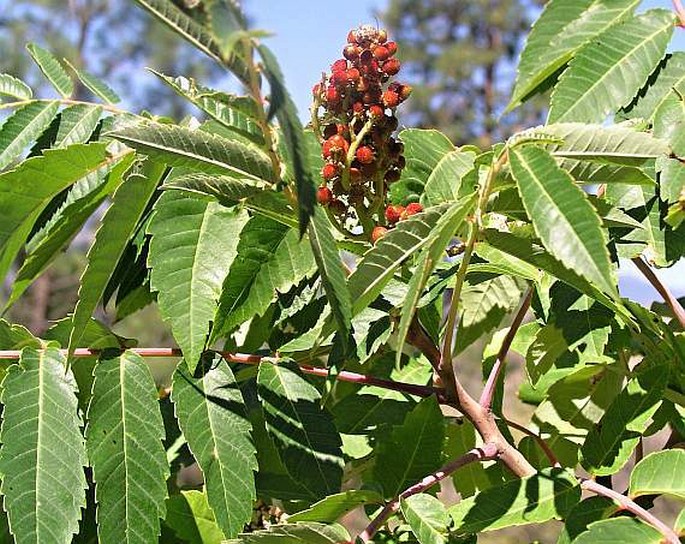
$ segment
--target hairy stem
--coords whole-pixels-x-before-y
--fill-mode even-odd
[[[389,517],[399,509],[400,501],[409,497],[423,492],[450,475],[460,468],[474,462],[480,462],[496,458],[498,451],[497,445],[493,443],[486,443],[480,448],[475,448],[461,456],[449,462],[435,472],[425,477],[421,481],[405,490],[394,499],[388,503],[359,536],[360,541],[364,543],[369,542],[381,527],[385,524]]]
[[[480,405],[487,411],[492,411],[492,403],[498,379],[505,364],[506,357],[515,336],[530,306],[533,292],[533,287],[529,286],[528,290],[511,325],[503,341],[494,364],[489,375],[480,398]]]
[[[682,328],[685,328],[685,310],[678,300],[662,282],[661,282],[652,269],[641,257],[636,257],[631,260],[655,289],[662,297],[671,310],[676,319],[678,320]]]
[[[598,495],[612,499],[623,509],[630,512],[655,528],[663,535],[669,544],[680,544],[679,536],[668,526],[648,511],[644,509],[628,497],[621,494],[592,480],[587,479],[583,479],[580,484],[582,489],[589,491]]]

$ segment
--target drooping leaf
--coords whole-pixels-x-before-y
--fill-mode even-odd
[[[61,544],[71,541],[73,534],[77,532],[82,507],[86,507],[85,494],[86,482],[83,468],[87,461],[84,441],[80,430],[81,422],[77,412],[76,386],[71,372],[66,371],[66,359],[56,348],[50,347],[40,351],[32,348],[24,348],[19,364],[11,366],[2,384],[3,421],[0,431],[0,471],[3,475],[1,489],[16,544],[32,543]]]
[[[108,158],[98,165],[98,169],[92,169],[73,184],[60,207],[26,245],[27,255],[15,278],[7,304],[7,308],[15,302],[55,258],[59,256],[64,248],[80,230],[86,221],[102,203],[121,183],[123,176],[134,160],[134,154],[130,152],[120,156]]]
[[[95,96],[101,99],[108,104],[115,104],[120,102],[120,98],[107,84],[83,69],[78,69],[71,63],[67,59],[66,63],[73,71],[84,86]]]
[[[167,517],[165,522],[175,533],[177,537],[190,544],[221,544],[225,537],[217,525],[212,511],[209,506],[206,494],[197,490],[183,490],[180,494],[171,496],[166,502]]]
[[[73,144],[80,143],[86,143],[96,128],[100,119],[103,109],[99,106],[87,104],[77,104],[64,109],[60,113],[60,119],[58,131],[52,147],[66,147]]]
[[[270,219],[259,216],[255,216],[250,219],[241,232],[237,248],[237,254],[223,284],[215,316],[212,337],[217,338],[229,333],[233,329],[254,316],[263,314],[278,292],[285,292],[314,271],[314,259],[308,245],[299,241],[296,231]]]
[[[333,315],[339,331],[344,335],[349,330],[352,314],[352,302],[346,279],[340,254],[330,228],[329,222],[321,209],[317,208],[312,216],[308,231],[309,240],[312,250]]]
[[[597,424],[588,434],[582,447],[582,465],[590,473],[596,475],[607,475],[615,473],[623,467],[640,439],[641,433],[645,430],[646,424],[661,404],[663,392],[668,382],[669,372],[665,364],[656,364],[637,373],[613,401]]]
[[[658,544],[662,542],[663,535],[654,528],[635,518],[629,517],[619,517],[598,521],[589,525],[588,530],[580,534],[573,542],[573,544],[613,544],[619,542],[638,542],[641,544]]]
[[[615,23],[631,15],[640,0],[631,0],[618,2],[610,0],[553,0],[548,2],[543,12],[535,23],[527,39],[518,67],[515,85],[507,112],[522,103],[568,62],[583,44],[587,43]]]
[[[568,121],[603,123],[607,115],[630,103],[633,97],[644,84],[663,56],[674,27],[674,18],[671,12],[664,10],[652,10],[641,15],[624,20],[613,26],[580,49],[560,78],[552,94],[548,121],[552,123]]]
[[[48,51],[33,43],[29,43],[26,48],[31,56],[47,79],[60,94],[64,97],[68,97],[74,92],[74,85],[72,80],[57,58]]]
[[[430,233],[437,223],[441,216],[450,205],[446,204],[439,206],[433,207],[400,222],[382,238],[378,242],[373,248],[366,252],[354,271],[347,280],[353,303],[353,316],[369,305],[380,293],[402,263],[421,249],[428,243]]]
[[[86,442],[96,488],[98,535],[101,543],[145,543],[155,541],[160,531],[159,519],[165,516],[166,481],[168,466],[162,442],[165,433],[158,402],[158,395],[150,370],[142,358],[130,350],[118,356],[103,356],[95,366],[93,390],[88,412],[88,425],[86,431]]]
[[[30,100],[33,95],[32,89],[25,83],[21,80],[7,73],[2,73],[0,76],[0,95],[8,96],[20,100]]]
[[[307,521],[327,523],[333,523],[343,516],[357,507],[369,504],[383,504],[383,497],[375,491],[362,489],[360,490],[350,490],[329,496],[314,504],[309,508],[289,516],[288,523]]]
[[[435,267],[445,255],[445,249],[457,232],[465,236],[465,231],[464,227],[467,216],[473,211],[476,201],[476,193],[455,203],[443,213],[432,230],[429,239],[413,274],[409,282],[407,292],[402,309],[399,325],[397,329],[397,342],[400,346],[404,344],[418,303],[429,278]],[[402,350],[397,350],[396,362],[399,366],[402,354]]]
[[[685,451],[678,449],[653,452],[638,463],[633,470],[630,477],[630,496],[634,498],[642,495],[663,494],[685,499],[685,483],[681,475],[685,472]]]
[[[201,376],[195,377],[189,374],[187,366],[183,360],[176,369],[173,380],[172,396],[178,420],[189,447],[204,475],[206,493],[217,523],[225,535],[230,538],[236,535],[250,519],[252,514],[252,502],[255,498],[254,473],[257,468],[255,450],[250,437],[251,425],[247,418],[243,398],[228,364],[218,356],[211,360],[207,359]]]
[[[327,525],[310,522],[293,524],[275,525],[264,531],[242,534],[236,539],[230,540],[225,544],[338,544],[342,542],[349,542],[350,537],[346,530],[340,525]]]
[[[59,106],[57,102],[51,101],[40,102],[36,101],[28,104],[16,110],[0,127],[0,170],[5,168],[19,158],[29,143],[35,140],[48,126],[56,115]]]
[[[301,237],[305,232],[310,220],[314,214],[316,203],[316,186],[309,163],[309,159],[306,142],[296,108],[284,85],[284,78],[275,56],[265,45],[259,44],[258,49],[265,68],[265,75],[269,82],[271,93],[270,98],[271,102],[268,114],[269,119],[276,117],[280,124],[288,151],[288,158],[292,167],[297,192],[300,232]]]
[[[532,476],[507,482],[500,486],[495,486],[485,490],[472,497],[463,500],[447,510],[453,519],[456,534],[467,534],[532,523],[540,523],[553,519],[562,519],[580,499],[580,489],[574,476],[563,469],[554,468],[543,470]]]
[[[439,468],[441,463],[441,454],[445,431],[444,420],[435,397],[428,397],[420,402],[406,417],[402,425],[394,427],[391,435],[380,440],[376,447],[376,458],[373,473],[376,481],[382,485],[386,498],[392,498],[408,487]]]
[[[201,130],[196,130],[176,125],[167,125],[146,121],[110,132],[109,135],[160,161],[175,167],[189,167],[210,174],[225,174],[236,178],[251,181],[276,181],[271,163],[265,152],[255,145],[248,145],[242,141],[230,139]]]
[[[240,232],[249,218],[244,210],[227,208],[215,202],[210,202],[176,191],[166,191],[155,204],[155,211],[147,230],[151,237],[148,262],[151,269],[150,288],[158,293],[157,299],[162,317],[170,322],[173,334],[181,349],[192,374],[204,349],[217,306],[222,284],[236,255]]]
[[[166,170],[164,165],[147,160],[139,172],[132,173],[118,188],[114,194],[112,203],[103,217],[93,243],[87,255],[88,262],[81,278],[79,292],[79,298],[72,317],[72,333],[69,340],[69,349],[72,350],[79,346],[85,324],[90,318],[102,296],[113,272],[112,262],[117,262],[125,249],[129,240],[135,231],[136,227]]]
[[[296,371],[282,365],[264,363],[260,365],[257,379],[258,393],[262,403],[266,420],[266,427],[276,446],[283,464],[292,478],[306,489],[315,500],[340,491],[343,461],[341,450],[341,440],[333,422],[333,418],[320,404],[321,396],[317,389],[308,382]]]
[[[535,147],[526,147],[510,151],[511,167],[526,210],[533,223],[536,232],[549,252],[567,267],[594,283],[607,294],[617,296],[607,245],[607,235],[601,227],[601,221],[583,191],[574,184],[570,175],[560,168],[548,151]]]
[[[79,180],[113,161],[113,157],[109,157],[102,143],[73,146],[64,150],[47,150],[43,156],[31,158],[25,161],[16,169],[0,175],[0,208],[4,211],[0,216],[0,277],[4,277],[8,269],[31,230],[34,222],[42,211],[57,194]]]
[[[448,544],[447,528],[449,521],[447,510],[443,503],[433,496],[423,493],[411,496],[401,501],[401,510],[404,517],[420,544]]]

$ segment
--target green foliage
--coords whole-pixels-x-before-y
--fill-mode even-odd
[[[8,114],[0,129],[0,272],[8,292],[2,307],[13,312],[19,300],[40,301],[40,281],[76,242],[89,247],[74,309],[39,336],[20,324],[0,319],[1,489],[8,530],[17,542],[118,542],[332,544],[355,541],[445,543],[475,541],[479,533],[519,525],[563,521],[559,543],[677,541],[684,514],[670,527],[656,519],[651,500],[683,501],[684,454],[675,447],[685,435],[685,320],[674,296],[651,311],[619,293],[616,277],[632,258],[662,296],[669,293],[650,269],[680,263],[685,253],[685,138],[685,62],[682,51],[665,55],[675,17],[661,9],[634,16],[637,0],[550,0],[522,51],[510,110],[549,94],[549,123],[531,122],[500,144],[460,147],[436,129],[402,129],[396,141],[379,142],[381,115],[348,125],[353,146],[367,141],[381,155],[373,193],[351,196],[357,181],[337,171],[362,165],[353,152],[326,159],[335,169],[330,185],[336,205],[315,202],[323,162],[320,144],[340,120],[333,106],[312,130],[302,127],[275,57],[232,0],[193,2],[138,0],[141,6],[236,77],[245,89],[242,96],[204,86],[189,77],[156,75],[202,117],[174,119],[120,109],[116,93],[80,67],[32,44],[28,51],[59,97],[43,99],[15,75],[0,74],[0,94]],[[113,324],[143,339],[150,314],[169,324],[169,347],[142,345],[110,329]],[[448,508],[433,486],[446,478],[462,499]],[[511,133],[511,126],[478,118],[490,138]],[[489,30],[514,2],[491,9],[483,24]],[[662,432],[672,436],[662,451],[653,452],[647,438]],[[430,7],[426,20],[449,21],[453,13],[436,14]],[[501,31],[515,41],[517,15]],[[363,533],[356,523],[364,513],[374,520]],[[612,485],[629,480],[628,493],[618,496]],[[475,21],[472,1],[459,16]],[[423,101],[426,82],[416,82],[414,93]],[[426,58],[410,48],[410,64]],[[581,500],[581,487],[600,495]],[[81,235],[97,221],[95,238]],[[418,36],[428,46],[440,37]]]

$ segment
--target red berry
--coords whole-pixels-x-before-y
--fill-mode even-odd
[[[383,103],[386,107],[390,108],[394,108],[398,106],[400,101],[399,95],[395,92],[391,90],[388,90],[383,93],[382,98]]]
[[[390,57],[390,53],[388,49],[386,47],[382,46],[377,46],[373,51],[373,55],[377,60],[382,61],[386,60]]]
[[[404,101],[405,100],[410,96],[412,91],[412,87],[409,85],[403,85],[405,84],[401,85],[398,93],[399,95],[400,101]]]
[[[335,155],[346,154],[349,147],[349,144],[345,138],[339,134],[335,134],[329,138],[323,143],[322,150],[324,158],[328,159]]]
[[[389,224],[393,224],[397,222],[401,219],[402,214],[405,210],[404,206],[398,205],[389,205],[385,211],[385,217]]]
[[[387,228],[380,226],[376,226],[373,230],[371,236],[371,240],[373,244],[375,244],[382,238],[387,234],[388,230]]]
[[[346,73],[346,77],[349,82],[355,83],[359,81],[360,77],[360,73],[358,69],[356,68],[350,68]]]
[[[366,146],[360,146],[357,150],[355,156],[358,161],[362,164],[371,164],[374,160],[374,151],[370,147]]]
[[[392,41],[385,43],[385,47],[388,49],[390,56],[393,56],[397,51],[397,46],[396,42]]]
[[[359,46],[351,44],[346,45],[343,50],[343,55],[346,59],[351,61],[356,60],[359,56],[361,52],[361,48]]]
[[[361,114],[364,110],[364,104],[361,102],[355,102],[352,107],[354,113],[357,114]]]
[[[334,62],[331,66],[331,71],[333,72],[346,71],[347,69],[347,60],[345,59],[339,59]]]
[[[335,104],[339,102],[340,100],[340,94],[336,87],[334,86],[330,86],[327,88],[326,95],[326,101],[331,104]]]
[[[317,191],[317,201],[324,206],[329,204],[333,198],[331,190],[325,186],[320,186]]]
[[[383,116],[384,115],[384,111],[382,107],[380,105],[374,104],[369,107],[369,115],[372,117],[378,118]]]
[[[404,219],[419,213],[423,211],[422,205],[418,203],[409,203],[406,207],[402,215],[402,219]]]
[[[334,178],[338,175],[339,170],[337,165],[332,163],[326,163],[323,167],[321,173],[322,177],[326,180],[330,180]]]
[[[337,86],[345,85],[348,79],[347,75],[347,71],[336,71],[331,74],[330,80],[333,84]]]
[[[382,69],[384,73],[391,76],[396,75],[399,71],[401,66],[400,61],[394,58],[390,58],[383,63]]]
[[[357,42],[356,30],[354,29],[349,31],[347,37],[347,41],[351,44],[356,44]]]

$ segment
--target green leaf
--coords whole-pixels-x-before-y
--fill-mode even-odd
[[[282,365],[264,363],[260,365],[257,380],[258,394],[262,402],[266,420],[266,426],[279,451],[281,459],[290,476],[307,490],[312,498],[319,499],[340,490],[343,462],[340,436],[335,427],[332,416],[320,405],[321,397],[317,389],[296,371]]]
[[[72,184],[113,161],[113,157],[108,156],[104,145],[99,143],[84,145],[77,145],[64,150],[47,150],[43,156],[27,159],[16,169],[0,175],[0,208],[4,210],[0,217],[0,277],[4,277],[23,243],[30,233],[34,223],[42,211],[55,196]]]
[[[299,241],[296,231],[270,219],[255,215],[247,223],[241,232],[237,248],[237,254],[223,283],[218,307],[214,319],[215,324],[211,337],[216,339],[229,333],[236,327],[256,315],[262,315],[271,303],[278,292],[284,293],[315,271],[315,262],[308,245]]]
[[[472,497],[463,500],[447,510],[453,519],[456,533],[461,534],[478,533],[513,526],[544,522],[553,519],[563,519],[571,509],[580,499],[580,489],[574,476],[563,469],[554,468],[544,470],[532,476],[507,482],[500,486],[496,486],[485,490]]]
[[[404,517],[420,544],[448,544],[447,527],[449,520],[447,510],[443,503],[433,496],[424,493],[420,493],[401,500],[401,510]]]
[[[120,102],[120,97],[105,83],[93,75],[82,69],[78,69],[71,63],[65,59],[66,64],[72,69],[82,84],[95,96],[101,99],[108,104],[115,104]]]
[[[638,542],[641,544],[658,544],[663,542],[663,535],[658,531],[652,527],[635,518],[629,517],[619,517],[610,519],[598,521],[589,525],[588,530],[579,535],[573,542],[573,544],[610,544],[630,542]]]
[[[9,74],[3,73],[0,76],[0,95],[9,96],[21,100],[30,100],[33,95],[32,89],[25,83],[21,80]]]
[[[254,448],[250,435],[252,427],[246,416],[244,400],[229,366],[222,358],[217,356],[212,360],[207,359],[203,374],[198,377],[191,376],[184,361],[179,364],[173,378],[172,398],[180,427],[197,462],[204,475],[207,496],[218,525],[227,537],[235,536],[252,517],[252,502],[255,498],[254,475],[257,465]]]
[[[165,522],[175,533],[177,537],[190,544],[221,544],[224,540],[224,536],[216,523],[213,512],[209,506],[206,494],[197,490],[183,490],[180,494],[171,496],[166,502],[167,516]]]
[[[639,496],[656,494],[661,495],[668,495],[685,500],[685,484],[681,475],[685,473],[685,451],[678,449],[653,452],[640,461],[633,470],[630,477],[630,497],[634,498]]]
[[[343,542],[349,542],[350,536],[341,525],[328,525],[309,522],[296,524],[275,525],[264,531],[242,534],[236,539],[227,541],[226,544],[339,544]]]
[[[257,120],[258,114],[258,105],[251,96],[238,96],[200,87],[193,80],[182,77],[173,78],[151,70],[159,78],[181,96],[185,97],[197,107],[226,128],[248,138],[258,145],[263,146],[265,142],[263,131]]]
[[[447,245],[456,233],[463,234],[466,217],[473,211],[476,201],[476,193],[459,201],[446,210],[437,222],[431,232],[425,248],[409,282],[406,297],[403,304],[401,316],[397,332],[397,345],[402,346],[407,336],[417,305],[430,276],[437,264],[443,259]],[[402,350],[396,350],[396,364],[399,366],[402,355]]]
[[[608,238],[601,226],[601,220],[581,189],[576,186],[568,173],[558,167],[552,156],[544,150],[536,147],[525,147],[510,151],[511,168],[527,213],[531,219],[536,232],[549,252],[567,267],[594,283],[607,294],[618,296],[607,248]]]
[[[309,222],[315,211],[316,203],[316,186],[309,163],[308,148],[301,123],[295,106],[284,85],[284,78],[274,54],[265,45],[258,45],[258,50],[264,64],[265,75],[268,80],[271,92],[271,103],[268,116],[270,120],[275,116],[278,120],[282,130],[287,148],[297,191],[300,232],[301,237],[305,232]]]
[[[476,429],[467,419],[460,421],[448,422],[446,426],[446,438],[443,452],[445,456],[451,459],[455,459],[462,456],[477,446]],[[456,490],[460,495],[462,499],[472,496],[479,491],[493,485],[482,463],[468,463],[460,468],[451,475]]]
[[[45,76],[57,91],[65,98],[70,97],[74,90],[74,85],[72,80],[57,58],[48,51],[33,43],[29,43],[26,48],[31,56]]]
[[[441,456],[445,430],[443,417],[436,399],[431,396],[420,402],[406,417],[402,425],[394,427],[391,435],[380,439],[376,447],[376,458],[373,472],[375,481],[382,485],[386,498],[394,498],[403,490],[439,468],[442,460]]]
[[[311,247],[337,327],[344,336],[350,327],[352,312],[352,302],[346,279],[340,254],[331,230],[330,224],[321,208],[317,208],[308,227],[308,234]]]
[[[613,474],[622,468],[627,461],[645,429],[648,421],[661,404],[663,393],[669,378],[668,366],[657,364],[640,371],[627,385],[612,402],[601,419],[588,434],[581,450],[583,467],[593,475],[606,475]]]
[[[226,205],[234,204],[269,189],[268,183],[254,182],[246,180],[239,180],[230,176],[196,172],[191,173],[176,175],[167,180],[164,185],[163,189],[174,189],[198,195],[206,195],[214,198]]]
[[[433,169],[425,184],[424,191],[421,197],[422,204],[427,207],[449,201],[455,201],[459,199],[460,193],[465,176],[473,170],[476,153],[472,151],[454,150],[443,156]]]
[[[64,109],[60,113],[60,119],[58,131],[54,142],[51,147],[66,147],[73,144],[87,142],[98,125],[102,111],[102,107],[94,105],[84,104],[77,104]]]
[[[534,266],[525,261],[513,256],[483,242],[476,243],[474,251],[480,257],[488,261],[492,266],[497,267],[491,271],[498,273],[502,273],[517,277],[531,281],[537,281],[540,275],[538,269]]]
[[[616,506],[612,500],[605,497],[596,496],[592,496],[580,502],[572,508],[565,520],[564,525],[557,541],[557,544],[570,544],[575,541],[576,537],[587,530],[589,524],[607,518],[616,512]]]
[[[139,151],[172,167],[188,167],[210,174],[224,174],[249,181],[276,181],[271,163],[266,153],[254,145],[248,145],[240,141],[229,139],[201,130],[196,130],[176,125],[167,125],[146,121],[110,132],[106,135],[116,138]]]
[[[4,122],[0,128],[0,170],[5,168],[19,158],[29,143],[35,140],[49,125],[55,116],[59,106],[55,101],[43,102],[35,101],[28,104],[18,109],[8,118]]]
[[[98,535],[101,543],[146,543],[155,541],[160,532],[159,519],[165,516],[166,481],[169,470],[162,442],[165,434],[163,421],[159,410],[157,390],[148,366],[142,357],[129,350],[119,356],[103,356],[95,365],[93,391],[88,411],[88,425],[86,431],[87,448],[96,488]]]
[[[420,195],[424,192],[426,184],[440,162],[451,153],[455,151],[455,147],[446,135],[434,129],[405,129],[399,133],[399,138],[405,146],[404,153],[406,160],[406,165],[399,180],[391,185],[390,192],[390,198],[393,203],[403,203],[413,195]],[[445,184],[441,181],[443,174],[439,174],[440,177],[435,179],[432,185],[431,194],[437,191],[442,194]]]
[[[552,94],[548,122],[553,123],[562,121],[603,122],[607,115],[630,103],[633,97],[644,84],[663,56],[674,27],[674,13],[664,10],[652,10],[644,14],[621,21],[584,46],[575,56],[561,77]]]
[[[150,285],[152,290],[158,292],[157,299],[162,317],[170,323],[174,337],[178,343],[192,373],[204,350],[207,338],[216,310],[223,282],[236,255],[240,232],[249,218],[244,210],[227,208],[215,202],[209,202],[175,191],[165,191],[155,204],[154,213],[146,232],[152,236],[147,263],[151,269]]]
[[[72,535],[77,532],[82,507],[86,506],[85,494],[86,482],[83,468],[87,461],[85,446],[80,430],[81,422],[77,412],[76,386],[72,373],[65,370],[66,359],[56,348],[50,347],[40,351],[32,348],[24,348],[19,364],[11,366],[2,384],[3,421],[0,431],[0,472],[3,476],[1,490],[4,497],[4,508],[8,512],[11,529],[17,543],[63,544],[72,540]]]
[[[26,245],[27,255],[15,278],[6,307],[12,305],[47,267],[61,254],[64,248],[78,233],[86,221],[98,208],[109,194],[117,188],[134,159],[134,153],[130,152],[122,156],[109,158],[99,165],[98,170],[92,170],[73,184],[60,207]]]
[[[88,262],[80,280],[79,297],[72,318],[72,331],[69,341],[69,350],[79,347],[85,325],[92,315],[105,290],[113,271],[112,263],[118,262],[135,230],[165,171],[164,165],[147,160],[139,171],[131,174],[118,188],[114,194],[112,203],[104,215],[94,241],[87,255]]]
[[[631,15],[640,0],[553,0],[548,2],[543,12],[535,23],[527,39],[518,67],[515,85],[510,103],[507,107],[508,112],[525,101],[568,62],[583,44],[590,42],[593,38],[617,22]]]
[[[314,504],[308,509],[298,512],[288,517],[288,523],[310,521],[328,523],[332,523],[336,521],[344,515],[358,507],[369,504],[383,504],[383,497],[374,490],[351,490],[329,496],[322,500]]]
[[[441,216],[450,205],[446,204],[427,209],[422,213],[417,214],[404,221],[399,222],[396,227],[388,232],[375,246],[365,253],[354,272],[348,277],[348,284],[353,303],[352,316],[356,315],[371,303],[380,293],[402,263],[426,245],[430,239],[430,233],[437,223]]]
[[[41,344],[40,340],[34,336],[27,328],[19,324],[14,324],[10,323],[4,319],[0,318],[0,350],[19,350],[28,347],[39,348]]]

